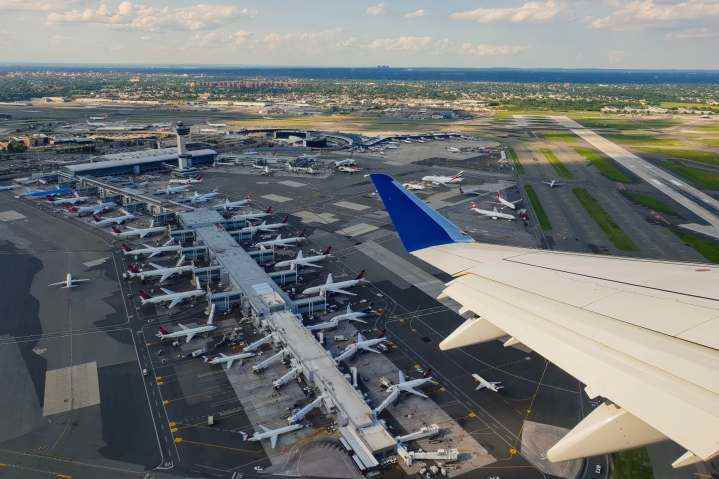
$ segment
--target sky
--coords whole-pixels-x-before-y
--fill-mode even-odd
[[[242,65],[255,66],[322,66],[465,67],[719,69],[719,0],[387,0],[381,1],[337,0],[0,0],[0,62]]]

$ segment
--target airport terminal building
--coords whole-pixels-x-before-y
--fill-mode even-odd
[[[113,154],[103,156],[96,161],[85,163],[64,166],[63,170],[73,176],[101,176],[131,174],[136,175],[155,170],[166,169],[168,165],[175,167],[179,158],[177,148],[164,148]],[[199,150],[189,150],[185,153],[190,155],[192,166],[212,165],[217,155],[216,150],[206,149]]]

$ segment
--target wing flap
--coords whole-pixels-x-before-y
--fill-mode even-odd
[[[445,294],[472,310],[483,313],[483,318],[554,363],[586,384],[596,394],[605,397],[701,457],[710,458],[719,451],[719,437],[715,432],[719,426],[719,378],[715,371],[719,370],[719,352],[710,349],[607,317],[515,288],[472,275],[465,275],[449,283]],[[457,343],[473,344],[472,328],[467,328],[463,334],[451,335],[439,345],[445,350]]]

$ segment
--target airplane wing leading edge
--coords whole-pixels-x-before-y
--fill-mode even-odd
[[[687,448],[687,453],[673,463],[677,467],[719,457],[719,337],[719,266],[545,251],[477,243],[385,174],[370,175],[407,251],[454,277],[440,296],[453,299],[478,317],[466,321],[439,344],[444,350],[485,342],[509,335],[582,381],[589,396],[610,400],[587,416],[546,454],[550,460],[557,461],[586,457],[649,444],[668,438]]]

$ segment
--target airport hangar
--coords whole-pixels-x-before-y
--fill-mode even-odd
[[[63,166],[62,169],[71,176],[103,176],[132,174],[137,175],[155,170],[166,169],[168,164],[179,162],[180,154],[177,148],[171,148],[153,149],[113,154],[103,156],[97,161]],[[197,150],[188,150],[182,154],[191,156],[188,166],[207,165],[213,164],[217,155],[217,151],[210,149],[201,149]]]

